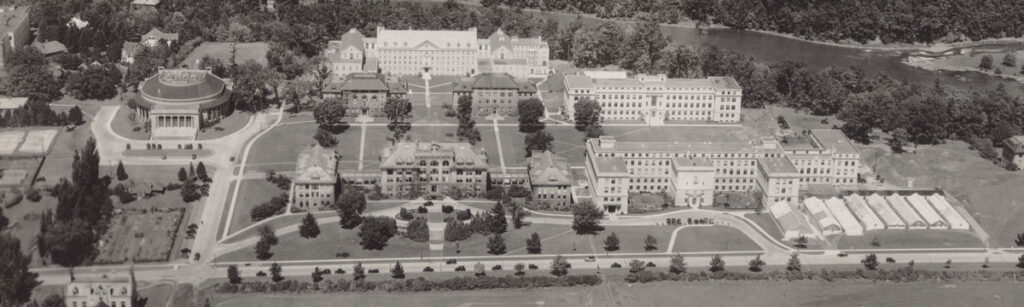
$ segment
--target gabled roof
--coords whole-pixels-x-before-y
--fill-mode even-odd
[[[130,56],[134,56],[139,52],[141,51],[141,44],[138,42],[125,41],[123,44],[122,51],[123,52]]]
[[[1017,135],[1008,138],[1003,141],[1004,145],[1011,151],[1015,153],[1024,153],[1024,135]]]
[[[419,162],[426,159],[438,159],[454,161],[453,168],[472,168],[476,169],[488,167],[486,154],[482,149],[478,149],[467,143],[407,142],[401,142],[392,147],[384,148],[381,157],[382,161],[380,165],[381,168],[402,168],[406,167],[413,168],[419,167]]]
[[[531,183],[535,185],[571,185],[571,179],[567,159],[556,155],[549,151],[534,151],[529,161],[529,174],[531,179]]]
[[[351,73],[346,78],[340,89],[343,91],[353,91],[357,90],[364,91],[388,91],[388,86],[380,75],[373,73]]]
[[[323,182],[334,181],[337,168],[337,154],[334,149],[329,149],[316,145],[312,145],[299,153],[296,170],[296,182],[302,182],[319,181]]]
[[[521,92],[536,92],[536,86],[524,80],[518,80],[507,73],[483,73],[472,77],[461,80],[452,91],[461,92],[466,92],[477,89],[500,89],[517,90]]]
[[[157,28],[154,28],[142,36],[142,40],[147,40],[151,39],[158,40],[162,39],[166,41],[176,41],[180,38],[178,33],[170,33],[161,31]]]
[[[28,97],[14,97],[0,96],[0,109],[4,110],[8,110],[20,108],[24,106],[28,101]]]
[[[161,1],[162,0],[133,0],[132,3],[134,5],[143,5],[154,6],[158,5]]]
[[[355,28],[349,29],[349,31],[342,35],[338,45],[339,50],[344,50],[350,47],[353,47],[361,51],[365,50],[364,49],[364,42],[365,36]]]
[[[53,41],[43,42],[36,41],[31,45],[39,50],[44,56],[47,56],[59,53],[64,53],[68,52],[68,51],[65,45],[57,41]]]

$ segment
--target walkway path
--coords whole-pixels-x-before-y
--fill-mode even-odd
[[[425,99],[425,104],[428,109],[431,108],[431,103],[430,82],[430,78],[425,78],[424,81]]]
[[[285,105],[283,103],[277,111],[277,119],[272,125],[258,134],[249,141],[243,152],[237,175],[233,175],[233,181],[238,182],[231,196],[227,214],[228,218],[234,216],[234,212],[238,198],[239,192],[241,189],[242,177],[245,173],[246,164],[252,147],[260,137],[273,130],[274,127],[280,124],[283,118]],[[224,226],[224,235],[230,232],[231,221],[229,219]]]
[[[498,122],[498,117],[492,118],[493,124],[493,128],[495,135],[501,169],[503,174],[507,174],[507,171],[505,161],[503,154],[502,144],[501,139]]]
[[[358,166],[358,170],[363,170],[364,166],[364,160],[365,144],[367,129],[367,120],[362,120],[360,127],[361,131],[359,159]]]

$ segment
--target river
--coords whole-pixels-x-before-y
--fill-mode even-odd
[[[662,26],[663,31],[677,44],[701,46],[714,46],[752,56],[759,60],[769,62],[787,60],[803,62],[815,67],[836,66],[858,66],[869,74],[884,72],[899,80],[930,83],[937,79],[942,83],[963,89],[993,89],[1000,83],[1005,83],[1009,92],[1018,95],[1024,94],[1024,87],[1015,81],[973,72],[934,72],[916,68],[900,63],[911,51],[895,51],[847,47],[816,43],[775,35],[752,31],[746,31],[723,28],[708,29],[705,34],[691,27],[681,26]],[[573,21],[575,15],[545,12],[534,12],[538,15],[555,18],[564,24]],[[585,24],[595,24],[603,20],[591,17],[585,17]],[[1013,48],[1020,48],[1019,44]]]

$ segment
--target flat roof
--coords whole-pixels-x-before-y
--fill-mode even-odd
[[[21,6],[7,7],[3,7],[3,11],[0,15],[0,33],[9,33],[13,31],[21,24],[26,21],[29,14],[28,13],[30,6],[22,5]]]
[[[799,172],[788,158],[782,158],[766,157],[764,158],[760,158],[760,164],[770,173],[790,173],[794,174]]]
[[[707,158],[692,158],[683,157],[674,159],[675,165],[677,169],[681,168],[690,167],[713,167],[712,161]]]
[[[850,139],[843,134],[842,131],[834,129],[812,129],[811,134],[820,142],[821,146],[834,149],[836,153],[845,154],[849,154],[858,153],[858,151]]]
[[[28,101],[28,97],[14,97],[0,96],[0,109],[8,110],[20,108],[24,106]]]
[[[612,157],[594,157],[593,160],[594,165],[597,170],[598,171],[604,174],[612,174],[616,173],[623,174],[628,174],[628,170],[625,163],[622,158]]]

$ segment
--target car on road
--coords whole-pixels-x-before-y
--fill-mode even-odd
[[[849,255],[845,252],[840,252],[836,255],[839,257],[846,257]]]
[[[587,262],[595,262],[596,260],[597,259],[593,256],[589,256],[584,259],[586,263]]]
[[[446,264],[456,264],[457,262],[457,260],[455,259],[448,259],[447,261],[446,259]]]
[[[460,266],[462,265],[458,266],[453,270],[457,272],[466,271],[466,270],[465,266]]]

